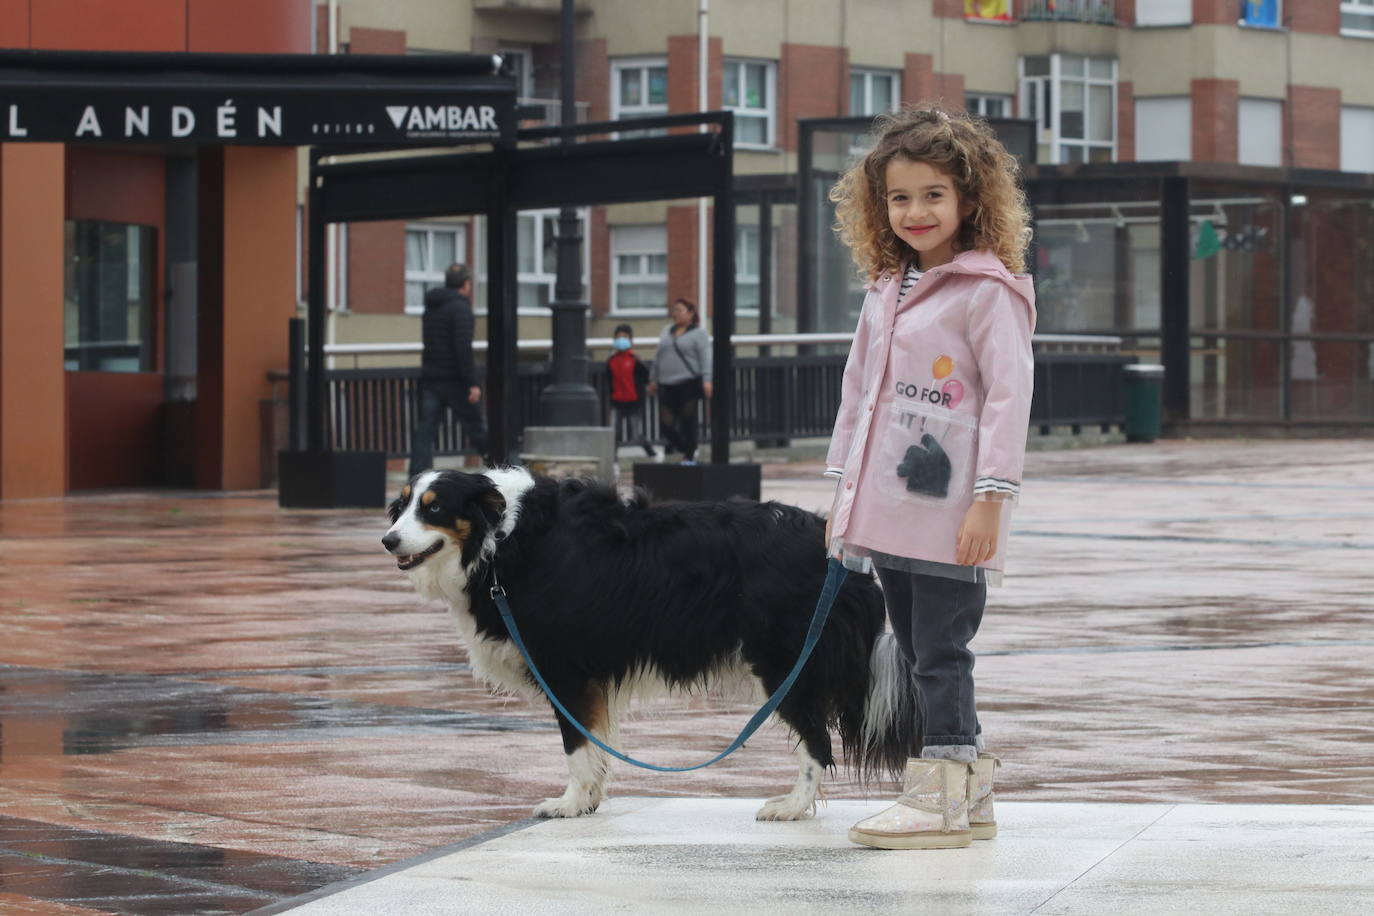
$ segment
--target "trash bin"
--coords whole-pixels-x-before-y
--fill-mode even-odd
[[[1125,433],[1128,442],[1153,442],[1161,431],[1163,365],[1134,363],[1123,366],[1125,377]]]

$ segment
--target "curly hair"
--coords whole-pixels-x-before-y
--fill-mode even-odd
[[[887,165],[894,159],[926,163],[952,178],[965,216],[954,242],[956,251],[982,249],[994,252],[1012,273],[1025,272],[1025,252],[1030,238],[1028,205],[1019,183],[1020,165],[996,137],[987,122],[964,113],[949,112],[936,106],[922,105],[879,116],[874,122],[872,149],[843,174],[828,195],[836,205],[836,232],[849,248],[862,276],[871,281],[884,272],[898,272],[911,255],[911,249],[892,232],[888,216],[885,181]]]

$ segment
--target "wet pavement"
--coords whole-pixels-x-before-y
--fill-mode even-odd
[[[0,503],[0,913],[241,913],[519,821],[539,799],[560,793],[564,778],[560,740],[547,711],[489,694],[474,682],[442,609],[422,604],[381,550],[382,513],[279,511],[271,495],[123,494]],[[1368,441],[1173,442],[1030,454],[1004,589],[993,590],[977,648],[981,717],[991,745],[1002,757],[1001,792],[1012,802],[1374,806],[1374,449]],[[616,767],[614,797],[757,798],[783,791],[796,775],[789,742],[779,729],[765,728],[740,752],[709,770],[669,775]],[[751,707],[700,699],[660,703],[623,728],[625,750],[663,765],[685,765],[713,755],[737,732]],[[834,489],[814,463],[767,467],[764,495],[824,510]],[[863,799],[864,790],[841,775],[825,787],[831,799]],[[1374,860],[1374,807],[1356,807],[1372,824],[1362,835]]]

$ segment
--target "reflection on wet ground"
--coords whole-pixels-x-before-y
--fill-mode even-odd
[[[269,495],[98,495],[0,505],[0,912],[236,913],[523,818],[538,800],[562,791],[561,743],[547,709],[490,694],[473,680],[443,609],[422,604],[376,543],[385,525],[381,513],[280,511]],[[1066,801],[1374,802],[1374,643],[1369,572],[1374,553],[1374,471],[1362,442],[1179,443],[1031,454],[1005,589],[995,590],[976,646],[983,727],[1003,759],[1002,783],[1009,799]],[[790,741],[779,729],[766,727],[738,754],[707,770],[669,776],[617,767],[613,791],[625,795],[766,796],[787,788],[795,773]],[[665,766],[695,763],[724,747],[751,711],[748,705],[693,699],[664,702],[625,726],[622,743],[629,752]],[[827,508],[834,488],[816,466],[768,467],[765,495],[815,509]],[[867,790],[839,775],[826,784],[831,798],[862,797]],[[1307,468],[1303,482],[1291,484],[1293,467]]]

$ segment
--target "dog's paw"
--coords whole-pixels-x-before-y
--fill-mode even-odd
[[[803,819],[814,815],[816,810],[816,803],[814,799],[808,801],[790,793],[768,799],[756,814],[756,820],[763,821],[791,821]]]
[[[546,799],[532,811],[535,816],[543,818],[563,818],[578,817],[595,812],[599,805],[599,801],[587,799],[571,799],[564,797]]]

